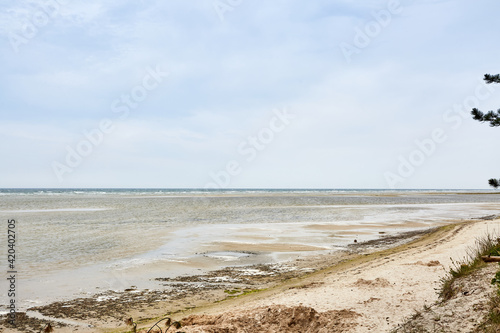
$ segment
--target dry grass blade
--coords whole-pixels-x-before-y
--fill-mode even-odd
[[[42,331],[43,333],[47,333],[54,332],[54,330],[51,324],[49,322]]]
[[[132,317],[131,317],[127,319],[126,318],[125,322],[127,326],[132,326],[132,332],[136,333],[135,332],[137,331],[137,323],[134,322]]]
[[[452,266],[450,269],[449,273],[445,278],[441,279],[442,286],[439,294],[440,298],[444,301],[448,300],[455,296],[457,291],[454,287],[455,280],[468,275],[485,265],[481,257],[485,255],[498,255],[500,250],[500,238],[489,233],[483,237],[477,239],[474,246],[467,249],[466,256],[462,260],[456,261],[452,259]]]

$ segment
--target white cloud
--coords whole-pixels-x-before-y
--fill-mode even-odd
[[[3,140],[2,151],[23,163],[19,166],[3,165],[0,170],[11,177],[0,181],[0,186],[60,186],[50,168],[51,161],[64,159],[67,145],[75,145],[84,138],[82,132],[96,127],[103,118],[111,118],[117,128],[68,178],[64,186],[202,186],[210,180],[209,173],[222,167],[230,160],[243,158],[237,152],[238,144],[265,127],[275,108],[288,107],[298,118],[250,163],[242,162],[245,170],[234,180],[233,187],[385,187],[384,172],[397,168],[398,156],[405,156],[415,149],[415,140],[425,139],[436,127],[443,127],[449,137],[401,187],[486,187],[484,179],[495,176],[493,166],[500,162],[500,157],[478,151],[477,146],[493,152],[495,130],[476,123],[466,115],[459,129],[450,129],[450,124],[443,121],[443,113],[472,93],[484,73],[497,71],[494,21],[498,4],[492,0],[480,4],[463,1],[437,1],[401,2],[403,10],[348,63],[340,51],[339,43],[352,43],[358,28],[373,20],[373,12],[387,7],[388,2],[319,1],[307,3],[300,1],[245,1],[227,14],[222,23],[210,2],[114,1],[105,2],[72,0],[61,6],[57,14],[14,52],[7,38],[12,31],[17,31],[39,11],[44,1],[24,0],[0,5],[1,58],[4,65],[0,70],[0,128]],[[154,67],[159,64],[171,73],[123,122],[110,110],[113,101],[140,85],[149,66]],[[500,97],[490,97],[479,105],[483,110],[496,109],[500,104]],[[469,172],[483,156],[485,166],[477,176]],[[464,162],[464,156],[474,156]]]

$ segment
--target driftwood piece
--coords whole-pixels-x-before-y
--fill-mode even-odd
[[[500,262],[500,256],[482,256],[481,259],[485,262]]]

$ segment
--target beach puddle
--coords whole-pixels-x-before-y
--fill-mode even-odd
[[[262,252],[293,252],[314,251],[329,250],[329,247],[322,247],[303,244],[277,243],[252,243],[230,242],[216,242],[212,245],[217,248],[223,249],[226,251],[232,251],[239,250],[243,251]]]

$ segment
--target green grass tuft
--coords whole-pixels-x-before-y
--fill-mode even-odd
[[[449,300],[457,294],[458,290],[455,286],[457,280],[472,273],[486,265],[481,259],[481,256],[488,255],[498,255],[500,252],[500,239],[490,234],[476,240],[474,247],[468,249],[466,257],[459,261],[452,260],[452,267],[451,267],[448,275],[441,280],[442,285],[439,295],[443,301]]]
[[[231,295],[237,294],[243,292],[239,289],[234,289],[232,290],[224,290],[224,293]]]

